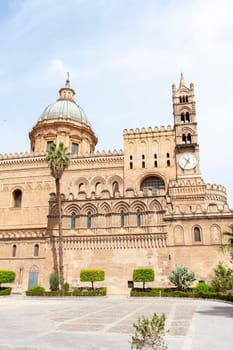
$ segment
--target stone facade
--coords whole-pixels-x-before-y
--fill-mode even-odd
[[[63,142],[73,155],[68,168],[64,173],[61,181],[64,261],[64,271],[65,279],[72,286],[80,286],[79,275],[80,269],[104,269],[106,276],[105,283],[110,294],[127,293],[127,281],[132,279],[133,268],[150,267],[155,269],[156,277],[155,286],[168,286],[168,274],[178,264],[184,264],[196,273],[198,280],[208,280],[219,260],[228,259],[218,251],[222,240],[221,232],[233,221],[233,212],[228,208],[226,191],[223,186],[206,184],[200,174],[198,136],[193,83],[187,88],[182,75],[179,86],[172,85],[174,126],[124,130],[124,151],[95,153],[97,139],[84,112],[74,99],[75,92],[71,87],[68,79],[64,88],[60,89],[58,101],[47,107],[30,133],[31,153],[0,155],[0,269],[10,269],[15,271],[17,275],[14,287],[15,291],[22,292],[35,283],[49,287],[49,276],[56,266],[58,258],[58,231],[54,180],[51,176],[46,157],[46,150],[52,142]]]

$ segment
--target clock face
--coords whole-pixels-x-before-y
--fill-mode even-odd
[[[182,155],[179,160],[179,164],[182,169],[194,169],[197,164],[197,160],[194,154],[192,153],[187,152]]]

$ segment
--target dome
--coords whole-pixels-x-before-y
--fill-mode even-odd
[[[39,119],[39,121],[54,119],[70,119],[86,125],[92,127],[83,109],[75,102],[74,98],[75,92],[70,86],[69,75],[68,76],[65,86],[59,90],[59,97],[57,101],[47,106],[44,110]]]
[[[60,118],[69,119],[83,123],[91,127],[91,125],[83,109],[78,105],[74,102],[69,100],[59,100],[47,106],[41,115],[39,119],[39,121],[41,121],[45,119],[55,119]]]

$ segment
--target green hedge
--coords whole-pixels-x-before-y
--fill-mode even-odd
[[[193,292],[192,290],[186,291],[181,291],[168,288],[148,288],[145,290],[138,288],[132,288],[130,296],[141,297],[182,297],[193,298],[214,299],[223,300],[233,302],[233,293],[223,294],[225,293],[215,292],[210,292],[206,293],[201,291],[199,292]]]
[[[9,295],[11,294],[12,288],[5,287],[1,287],[3,288],[0,288],[0,296]]]
[[[63,296],[106,296],[107,292],[107,290],[105,287],[93,289],[92,288],[80,287],[81,288],[76,288],[74,291],[70,292],[65,292],[65,295]],[[28,291],[26,291],[26,295],[29,296],[37,296],[54,297],[58,297],[62,296],[62,294],[60,290],[56,291],[45,291],[43,287],[39,287],[41,288],[34,288]]]

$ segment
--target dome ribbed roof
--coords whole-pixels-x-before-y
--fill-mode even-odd
[[[39,121],[51,119],[56,119],[60,118],[69,119],[83,123],[90,127],[92,127],[83,109],[76,103],[74,99],[75,92],[70,86],[70,82],[68,78],[66,81],[65,87],[59,90],[59,97],[57,101],[47,106],[44,110],[39,119]]]

